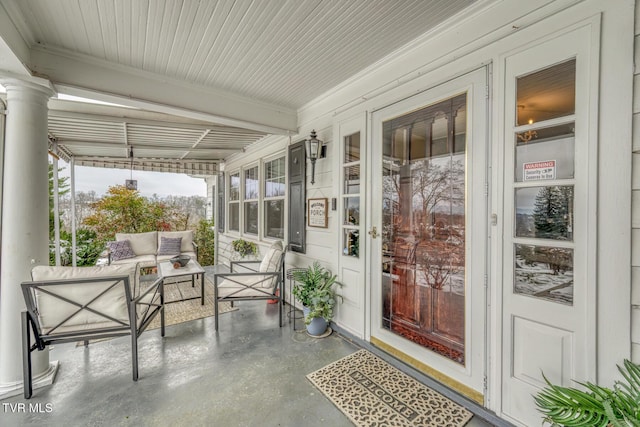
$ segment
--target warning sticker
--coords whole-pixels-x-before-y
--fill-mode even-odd
[[[556,175],[556,160],[547,160],[549,161],[529,162],[523,164],[523,181],[544,180],[555,179]]]

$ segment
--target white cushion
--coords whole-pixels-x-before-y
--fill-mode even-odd
[[[120,283],[105,292],[103,292],[117,281],[99,282],[82,281],[72,284],[46,287],[48,291],[83,305],[88,303],[102,293],[104,293],[88,306],[125,323],[129,323],[129,316],[124,285]],[[32,277],[34,281],[56,281],[74,279],[86,279],[113,276],[129,276],[130,284],[133,290],[137,273],[137,265],[133,264],[87,267],[67,267],[37,266],[32,271]],[[46,332],[78,311],[78,307],[46,293],[36,290],[35,295],[39,316],[39,322]],[[114,326],[121,326],[119,323],[86,310],[81,310],[64,323],[65,327],[92,328],[85,325],[101,324],[95,327]]]
[[[146,255],[140,255],[133,258],[129,258],[120,260],[112,261],[110,265],[126,265],[139,264],[140,267],[152,267],[156,266],[156,256],[152,254]],[[168,257],[171,258],[172,256]]]
[[[181,247],[181,252],[191,252],[195,249],[192,244],[194,237],[193,230],[188,230],[188,231],[158,232],[158,239],[157,243],[159,248],[161,237],[178,238],[178,237],[182,238]]]
[[[131,247],[137,256],[144,255],[156,255],[158,247],[158,231],[151,231],[153,232],[139,233],[116,233],[116,241],[125,240],[129,240]]]
[[[275,241],[267,251],[260,265],[259,270],[261,272],[269,272],[278,271],[280,267],[280,261],[283,250],[282,241]]]

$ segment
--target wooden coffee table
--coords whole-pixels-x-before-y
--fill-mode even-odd
[[[163,281],[163,287],[164,285],[164,279],[187,276],[191,276],[191,284],[193,288],[195,285],[195,277],[199,275],[201,291],[200,296],[185,298],[180,300],[170,301],[171,302],[176,302],[194,299],[201,298],[201,305],[204,305],[205,287],[204,277],[205,271],[199,263],[193,259],[192,259],[183,267],[175,269],[170,261],[163,261],[158,264],[158,275]]]

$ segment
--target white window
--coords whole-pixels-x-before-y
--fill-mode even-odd
[[[258,165],[244,170],[244,227],[243,229],[244,233],[258,235],[259,227],[259,178]]]
[[[280,239],[284,238],[285,217],[284,213],[285,209],[285,192],[286,184],[285,179],[286,175],[285,166],[285,157],[282,157],[266,162],[264,166],[264,236],[272,238]]]
[[[240,205],[240,172],[234,172],[229,175],[229,213],[228,217],[229,219],[228,223],[229,231],[239,231]]]

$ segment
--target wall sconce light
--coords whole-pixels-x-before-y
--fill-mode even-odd
[[[326,157],[326,147],[321,140],[317,139],[317,135],[315,131],[316,130],[312,130],[310,137],[306,142],[306,149],[307,157],[311,160],[312,168],[311,180],[311,184],[315,184],[315,164],[317,159]]]

